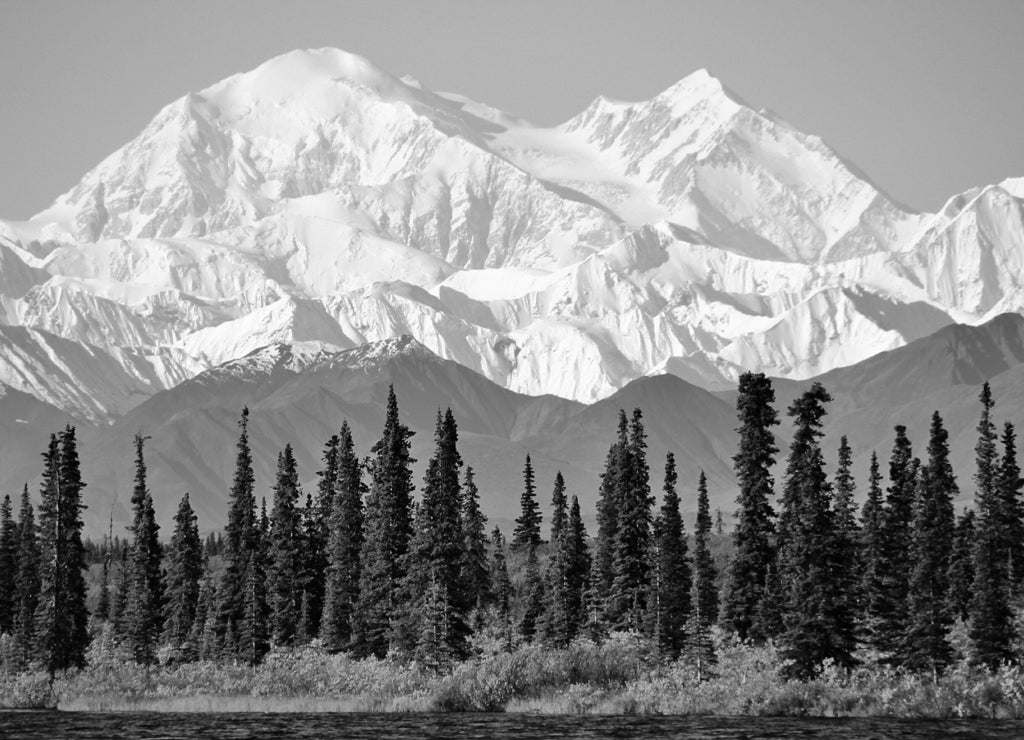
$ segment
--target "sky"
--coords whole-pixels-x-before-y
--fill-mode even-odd
[[[1024,42],[1024,3],[1019,0],[745,0],[514,0],[289,0],[179,0],[164,2],[132,0],[0,0],[0,217],[25,218],[43,209],[101,160],[138,134],[163,105],[292,49],[333,46],[357,53],[396,75],[411,74],[432,90],[457,92],[541,124],[556,124],[576,114],[598,95],[624,100],[646,100],[698,68],[706,68],[752,107],[769,109],[802,131],[818,135],[898,201],[918,209],[936,210],[956,192],[1024,174]]]

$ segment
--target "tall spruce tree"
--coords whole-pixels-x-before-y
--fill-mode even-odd
[[[772,427],[778,424],[778,413],[773,407],[775,396],[770,380],[762,373],[747,373],[741,375],[738,388],[737,409],[739,420],[739,449],[733,460],[739,486],[737,523],[733,533],[734,551],[728,567],[727,585],[722,602],[722,621],[724,626],[742,639],[764,640],[774,635],[778,628],[773,606],[770,580],[776,566],[774,512],[770,500],[775,488],[771,470],[778,452]]]
[[[990,522],[982,515],[978,521],[974,558],[974,588],[969,610],[970,614],[968,631],[971,644],[971,657],[974,662],[994,671],[1003,663],[1012,661],[1014,656],[1011,648],[1015,635],[1007,589],[1008,585],[999,565],[999,552],[998,535],[989,530]]]
[[[982,411],[978,426],[978,441],[976,445],[976,471],[974,479],[976,485],[977,527],[974,557],[974,586],[970,609],[969,633],[972,657],[975,662],[994,670],[1003,662],[1012,659],[1011,645],[1014,637],[1009,588],[1009,565],[1006,549],[1005,519],[999,487],[999,474],[996,427],[990,415],[994,404],[989,385],[986,381],[980,395]]]
[[[822,420],[831,397],[820,383],[814,383],[809,390],[791,404],[787,412],[794,420],[795,431],[788,458],[778,531],[779,538],[778,567],[783,590],[783,631],[779,638],[781,654],[786,661],[785,673],[791,677],[806,678],[813,675],[827,659],[843,666],[852,665],[854,644],[852,615],[844,598],[843,586],[835,577],[840,565],[837,561],[835,520],[830,507],[831,492],[820,444]]]
[[[843,618],[849,620],[849,629],[855,633],[857,620],[861,609],[859,580],[862,572],[863,562],[861,558],[860,543],[861,532],[857,522],[857,511],[854,499],[856,485],[852,469],[852,450],[845,435],[841,437],[837,461],[837,468],[832,489],[832,506],[834,529],[833,577],[837,582],[838,589],[836,606]]]
[[[629,422],[624,409],[620,409],[618,415],[618,425],[616,441],[611,445],[607,454],[597,501],[597,516],[598,528],[588,600],[590,631],[595,635],[604,631],[606,616],[610,606],[609,599],[614,579],[615,543],[617,539],[620,502],[630,467]]]
[[[554,647],[563,647],[569,644],[575,635],[572,611],[573,596],[569,578],[570,560],[568,524],[568,506],[564,479],[560,471],[556,475],[552,495],[552,521],[550,541],[550,552],[544,577],[546,582],[544,593],[546,601],[544,609],[544,620],[542,626],[542,636],[545,643]]]
[[[685,646],[687,622],[690,616],[692,579],[685,531],[680,511],[680,499],[676,489],[678,479],[674,456],[670,451],[666,456],[663,502],[653,528],[653,560],[647,602],[648,633],[653,639],[655,649],[661,659],[669,661],[677,659]]]
[[[492,596],[488,555],[486,527],[487,521],[479,506],[479,494],[472,466],[467,466],[462,486],[461,515],[462,538],[461,580],[467,593],[467,602],[473,611],[475,629],[481,627],[485,608],[490,602]]]
[[[646,457],[647,442],[640,409],[634,409],[630,423],[629,434],[628,466],[622,476],[624,483],[619,492],[618,524],[614,546],[613,580],[608,599],[609,606],[608,617],[611,624],[620,629],[643,631],[650,572],[651,568],[650,557],[653,496],[650,491],[649,468]]]
[[[324,608],[320,629],[320,636],[329,651],[336,652],[346,649],[351,641],[353,613],[358,599],[360,576],[360,552],[363,545],[363,498],[367,490],[362,478],[363,466],[355,452],[353,439],[348,423],[344,422],[339,436],[336,487],[331,499]]]
[[[401,587],[405,574],[405,559],[412,533],[411,497],[413,488],[411,468],[410,439],[413,434],[399,419],[397,399],[392,385],[389,389],[386,419],[381,439],[372,448],[369,469],[372,482],[365,506],[365,537],[360,553],[360,570],[359,593],[353,621],[353,650],[359,656],[375,655],[382,658],[388,652],[392,630],[392,619],[403,611]]]
[[[269,603],[271,611],[271,633],[273,645],[293,645],[300,618],[304,567],[304,536],[298,503],[301,497],[297,465],[291,445],[289,443],[279,455],[271,516],[268,549]]]
[[[913,457],[911,444],[904,425],[896,425],[895,438],[889,466],[889,485],[883,511],[881,530],[884,569],[880,573],[881,587],[876,606],[872,643],[886,662],[899,663],[901,646],[908,624],[907,603],[910,575],[911,524],[917,484],[919,461]]]
[[[712,526],[705,473],[701,471],[698,484],[697,517],[695,527],[690,618],[687,629],[688,635],[687,653],[696,670],[698,683],[703,681],[709,668],[716,662],[711,630],[717,620],[719,607],[715,564],[710,548]]]
[[[937,411],[932,416],[927,464],[920,469],[912,520],[910,556],[912,563],[908,588],[908,624],[900,651],[901,662],[913,670],[929,670],[935,678],[952,660],[952,650],[948,637],[952,619],[948,606],[949,566],[954,537],[955,517],[953,503],[959,492],[949,456],[948,434],[943,425],[941,417]]]
[[[191,506],[188,492],[182,498],[174,518],[174,528],[170,545],[167,551],[166,600],[164,608],[164,642],[171,647],[180,658],[189,659],[195,656],[189,653],[190,637],[193,633],[194,623],[201,616],[204,621],[206,614],[199,615],[200,595],[200,585],[204,572],[204,561],[201,538],[199,534],[197,517]]]
[[[537,500],[534,473],[530,457],[527,454],[524,466],[523,475],[524,486],[520,501],[521,512],[515,523],[512,542],[512,549],[522,551],[538,547],[542,543],[541,532],[542,518]]]
[[[417,527],[410,546],[405,588],[408,598],[404,619],[413,641],[412,648],[418,661],[435,670],[446,670],[469,654],[468,636],[471,631],[466,620],[470,606],[461,576],[462,556],[461,493],[460,472],[462,461],[458,449],[458,432],[453,413],[450,408],[442,415],[439,411],[435,431],[435,450],[427,465],[422,499],[417,512]]]
[[[52,435],[44,460],[42,495],[39,513],[40,561],[40,589],[34,624],[37,655],[51,676],[68,668],[83,666],[89,640],[87,628],[88,615],[85,602],[86,592],[84,576],[84,548],[81,541],[82,511],[81,494],[85,485],[81,478],[75,429],[69,425],[59,435]]]
[[[976,514],[974,510],[965,508],[957,521],[954,533],[953,548],[951,552],[948,579],[948,608],[953,618],[965,623],[969,619],[970,607],[974,585],[974,554],[976,534],[975,529]]]
[[[131,501],[133,512],[131,531],[130,569],[131,573],[127,603],[127,612],[124,618],[128,647],[136,661],[147,666],[156,661],[156,650],[162,629],[163,589],[163,577],[161,566],[163,553],[159,538],[159,526],[156,521],[152,498],[147,485],[147,472],[144,456],[145,437],[137,433],[134,438],[135,458],[134,486]]]
[[[32,653],[35,642],[35,615],[38,604],[40,588],[40,554],[34,512],[26,485],[23,490],[19,512],[18,528],[19,540],[17,574],[16,581],[17,603],[14,621],[16,656],[19,664],[27,663]]]
[[[319,634],[325,598],[330,532],[333,498],[337,485],[340,436],[335,434],[326,442],[322,458],[322,467],[317,472],[317,483],[316,496],[308,495],[302,517],[304,534],[303,606],[306,617],[300,620],[306,640]]]
[[[18,602],[17,579],[17,561],[19,545],[18,529],[13,514],[13,509],[10,495],[5,495],[0,506],[0,634],[13,634]]]
[[[251,566],[256,562],[256,546],[259,538],[254,487],[255,481],[248,429],[249,409],[244,407],[239,423],[240,433],[236,448],[236,464],[229,496],[228,522],[224,534],[224,568],[217,591],[218,601],[216,624],[216,640],[221,650],[228,655],[240,654],[243,648],[239,640],[239,625],[246,617],[247,605],[250,599]]]
[[[320,534],[323,530],[319,509],[315,502],[311,493],[307,493],[305,503],[299,514],[301,534],[302,555],[300,559],[299,612],[294,641],[296,645],[306,645],[319,634],[319,624],[322,617],[322,610],[326,548]]]
[[[571,500],[568,520],[564,537],[567,564],[566,573],[569,597],[569,607],[566,621],[567,631],[573,638],[581,632],[586,621],[586,595],[588,591],[591,568],[591,557],[588,545],[588,536],[581,514],[578,498],[574,495]]]
[[[860,605],[860,636],[862,641],[876,650],[881,650],[879,641],[883,614],[885,610],[884,579],[887,568],[887,562],[883,528],[885,515],[878,458],[876,452],[872,451],[869,471],[867,496],[861,512],[861,528],[859,542],[859,554],[861,569],[858,594]]]

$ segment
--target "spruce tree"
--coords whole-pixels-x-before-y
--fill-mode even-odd
[[[837,467],[832,490],[832,506],[834,530],[833,549],[833,577],[837,583],[836,604],[838,618],[844,623],[843,630],[849,630],[850,634],[856,633],[856,624],[861,608],[860,578],[863,566],[860,549],[861,532],[857,522],[857,513],[854,497],[856,486],[852,470],[852,450],[845,435],[841,439],[838,452]]]
[[[872,451],[869,471],[867,496],[861,512],[860,551],[861,575],[858,594],[860,604],[861,640],[876,650],[881,650],[881,632],[882,620],[885,609],[885,576],[887,569],[887,561],[884,537],[884,505],[881,486],[881,476],[876,452]]]
[[[466,619],[470,606],[461,576],[462,557],[461,495],[460,472],[462,461],[457,447],[458,439],[457,425],[450,408],[442,416],[439,411],[435,431],[435,450],[428,463],[422,499],[418,508],[417,525],[409,550],[405,590],[408,596],[404,619],[414,644],[410,646],[419,662],[436,670],[448,670],[455,662],[469,656],[468,636],[470,629]]]
[[[705,473],[701,471],[698,483],[697,517],[695,526],[690,620],[688,624],[688,655],[696,670],[698,683],[704,679],[709,668],[716,660],[711,631],[718,618],[718,595],[714,560],[710,550],[710,541],[712,526]]]
[[[17,574],[17,562],[19,543],[17,524],[14,519],[10,495],[5,495],[0,506],[0,634],[12,634],[18,605]]]
[[[856,506],[854,500],[856,485],[852,470],[852,450],[845,435],[841,437],[837,460],[837,469],[834,479],[832,504],[835,520],[835,529],[843,547],[848,548],[847,557],[851,565],[851,574],[858,572],[856,560],[857,554],[857,541],[861,535],[856,516]]]
[[[305,504],[299,514],[301,534],[302,555],[300,560],[299,613],[295,636],[295,645],[306,645],[319,634],[319,625],[322,615],[326,549],[321,534],[324,529],[320,520],[320,514],[311,494],[307,493]]]
[[[618,525],[614,547],[613,580],[608,600],[609,605],[608,616],[612,626],[626,630],[643,631],[647,592],[649,587],[651,534],[653,497],[650,492],[649,469],[646,458],[647,443],[640,410],[634,409],[630,424],[628,466],[623,477],[625,482],[619,493]]]
[[[969,635],[971,642],[972,660],[994,671],[1002,662],[1012,659],[1011,646],[1014,636],[1010,598],[1009,564],[1006,551],[1005,521],[1000,490],[996,427],[991,418],[991,412],[994,405],[989,384],[985,382],[980,397],[982,412],[977,429],[979,437],[975,448],[976,456],[976,503],[978,512],[974,558],[974,586],[970,609]]]
[[[397,400],[392,386],[389,391],[385,424],[381,439],[372,448],[369,469],[372,482],[365,506],[365,538],[360,553],[360,571],[359,594],[353,620],[353,650],[359,656],[375,655],[383,658],[389,650],[393,618],[403,610],[400,588],[405,574],[405,558],[412,532],[411,496],[413,490],[409,441],[413,433],[399,421]]]
[[[976,535],[975,528],[976,515],[974,510],[965,508],[957,521],[954,533],[953,547],[950,558],[948,581],[948,609],[954,619],[965,622],[969,619],[970,607],[974,585],[974,555]]]
[[[16,584],[17,594],[17,606],[14,628],[16,650],[19,663],[26,664],[32,654],[35,643],[35,616],[38,604],[40,588],[40,554],[34,512],[26,485],[23,490],[19,513],[18,528],[19,542]]]
[[[1008,585],[998,561],[1000,548],[997,534],[989,530],[989,523],[983,515],[979,520],[974,556],[974,589],[969,609],[970,615],[968,632],[971,643],[971,657],[974,662],[994,671],[1003,663],[1012,661],[1013,655],[1011,648],[1015,635],[1007,590]]]
[[[629,468],[629,458],[628,420],[624,410],[619,410],[617,439],[611,446],[607,454],[598,497],[597,510],[598,529],[589,602],[593,629],[600,629],[598,622],[604,623],[614,576],[614,552],[618,531],[618,524],[621,494]]]
[[[159,539],[159,526],[156,522],[152,499],[147,486],[147,473],[143,451],[146,438],[137,433],[134,438],[135,458],[134,486],[131,501],[133,512],[131,531],[130,569],[131,573],[127,603],[127,613],[123,617],[125,623],[128,646],[135,660],[145,666],[156,661],[156,647],[162,630],[163,584],[161,565],[163,552]]]
[[[937,411],[932,416],[928,449],[928,463],[920,469],[912,520],[910,556],[912,563],[908,588],[908,625],[900,651],[901,662],[913,670],[930,671],[935,678],[952,660],[952,650],[948,637],[952,619],[948,607],[949,567],[954,535],[955,519],[953,503],[959,492],[949,457],[948,434],[944,428],[941,417]]]
[[[770,500],[775,485],[771,472],[778,451],[772,427],[779,423],[777,411],[773,407],[775,396],[770,381],[764,374],[747,372],[741,375],[738,388],[737,409],[739,420],[739,449],[733,460],[739,486],[737,523],[733,533],[734,551],[728,567],[727,587],[722,600],[722,621],[724,626],[742,639],[763,640],[773,636],[777,630],[777,621],[772,604],[770,579],[775,567],[775,539],[774,512]]]
[[[82,512],[86,507],[82,500],[83,492],[86,485],[81,476],[76,429],[68,424],[60,435],[60,464],[61,516],[66,518],[62,528],[67,544],[67,561],[71,567],[66,571],[68,600],[67,609],[70,620],[67,648],[68,665],[81,666],[85,660],[85,654],[89,644],[88,624],[89,616],[86,604],[87,590],[85,577],[86,565],[84,561],[85,551],[82,540],[83,521]]]
[[[560,471],[556,474],[552,496],[552,521],[550,543],[550,553],[544,578],[546,582],[544,592],[545,597],[544,618],[542,625],[542,635],[545,643],[554,647],[565,647],[574,638],[574,625],[572,620],[573,596],[569,580],[570,558],[568,524],[568,508],[564,478]]]
[[[566,571],[569,599],[569,605],[566,622],[568,634],[574,637],[580,633],[586,621],[586,595],[588,591],[591,568],[591,558],[588,545],[588,536],[581,514],[578,498],[574,495],[571,501],[568,520],[564,536],[567,565]]]
[[[238,641],[239,625],[246,616],[247,604],[249,600],[251,575],[248,570],[255,561],[255,551],[259,533],[256,519],[253,462],[249,441],[248,426],[249,410],[244,407],[239,423],[240,433],[237,444],[236,464],[229,496],[228,522],[224,534],[224,568],[217,591],[218,601],[216,625],[217,641],[221,650],[227,655],[239,654],[243,647]]]
[[[360,578],[360,552],[363,545],[363,499],[367,488],[362,479],[362,465],[355,453],[354,442],[348,424],[344,421],[339,437],[336,489],[332,496],[327,555],[328,561],[323,616],[321,621],[320,634],[326,648],[333,653],[346,649],[351,641],[353,614],[358,599]]]
[[[84,549],[82,545],[81,494],[85,485],[81,479],[75,429],[69,425],[60,435],[52,435],[44,460],[42,495],[39,514],[40,556],[40,592],[35,617],[36,652],[50,675],[72,667],[83,667],[89,638],[87,628],[88,615],[85,604]]]
[[[268,565],[268,599],[271,611],[271,637],[274,645],[293,645],[300,616],[303,579],[304,538],[302,528],[301,515],[298,505],[301,495],[297,466],[291,445],[289,443],[279,455],[267,547],[269,556]]]
[[[692,578],[685,532],[680,510],[680,501],[676,488],[678,480],[674,456],[670,451],[666,456],[663,502],[653,527],[653,567],[651,571],[647,607],[648,631],[654,642],[654,647],[661,659],[671,661],[677,659],[686,644],[686,625],[690,615]]]
[[[783,585],[783,631],[779,638],[781,655],[786,661],[785,674],[802,679],[812,676],[827,659],[843,666],[852,665],[853,637],[852,616],[843,597],[843,586],[835,577],[838,570],[835,521],[830,506],[831,490],[820,445],[822,418],[826,413],[825,406],[832,398],[820,383],[814,383],[809,390],[791,404],[787,412],[794,420],[795,431],[788,458],[778,529],[779,540],[778,563],[780,580]]]
[[[341,443],[340,433],[327,440],[322,457],[322,467],[317,473],[318,479],[316,497],[308,494],[303,516],[303,527],[305,535],[304,548],[303,600],[306,616],[303,627],[307,640],[319,634],[324,605],[328,562],[328,550],[330,535],[330,524],[333,508],[333,498],[338,485],[339,448]]]
[[[520,501],[521,513],[515,522],[512,544],[514,550],[524,550],[536,548],[541,544],[541,526],[542,518],[537,500],[534,479],[534,473],[530,457],[528,454],[525,461],[523,474],[524,486]]]
[[[461,517],[462,535],[462,546],[461,579],[466,591],[467,601],[474,613],[476,622],[475,628],[482,626],[483,610],[490,602],[492,596],[487,546],[486,519],[480,508],[478,487],[476,486],[473,468],[467,465],[462,486]]]
[[[164,631],[163,640],[181,657],[187,657],[190,638],[196,621],[200,617],[205,621],[206,613],[199,615],[201,581],[204,573],[204,561],[196,514],[191,507],[188,492],[181,499],[174,520],[174,528],[167,554],[166,601],[164,609]]]
[[[881,587],[873,627],[872,643],[886,661],[899,663],[901,645],[908,626],[907,602],[910,574],[911,522],[916,491],[919,462],[912,454],[912,448],[904,425],[896,425],[896,434],[889,467],[889,483],[881,524],[881,535],[883,554],[883,566],[880,572]]]

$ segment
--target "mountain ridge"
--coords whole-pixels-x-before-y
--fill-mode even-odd
[[[206,530],[224,524],[241,409],[248,406],[258,495],[270,495],[277,452],[286,444],[293,445],[305,489],[314,488],[323,445],[345,419],[352,426],[359,454],[366,454],[380,432],[388,384],[395,385],[403,421],[413,428],[414,479],[418,483],[431,450],[437,410],[451,406],[459,423],[461,455],[475,469],[485,512],[496,521],[510,523],[518,513],[522,463],[526,453],[533,458],[542,505],[554,473],[561,471],[589,517],[593,511],[607,448],[614,440],[618,412],[641,408],[647,430],[653,490],[658,491],[666,452],[675,454],[687,513],[692,514],[692,485],[702,470],[708,477],[712,505],[727,514],[734,508],[735,390],[712,393],[670,374],[639,378],[607,398],[586,405],[553,396],[530,397],[510,391],[458,363],[441,358],[408,335],[341,351],[316,346],[280,344],[262,348],[152,396],[109,426],[71,417],[25,393],[0,387],[0,488],[17,491],[26,480],[34,492],[38,485],[39,455],[49,434],[68,424],[77,425],[87,487],[85,525],[94,536],[104,531],[112,514],[118,527],[131,520],[127,503],[132,485],[131,442],[135,433],[146,433],[149,482],[160,522],[168,527],[179,497],[187,490]],[[831,465],[840,435],[847,435],[854,450],[854,475],[862,484],[872,449],[885,459],[895,423],[907,424],[911,440],[923,450],[932,410],[940,410],[950,433],[952,460],[960,479],[960,502],[970,501],[979,383],[990,379],[995,394],[997,420],[1018,420],[1024,413],[1024,317],[1008,313],[982,325],[946,327],[926,338],[812,380],[773,379],[781,424],[776,431],[783,460],[791,432],[786,408],[814,382],[823,382],[833,397],[824,421],[826,459]]]

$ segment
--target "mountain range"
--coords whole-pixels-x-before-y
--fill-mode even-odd
[[[506,525],[518,514],[524,456],[531,454],[543,502],[556,471],[561,471],[586,512],[593,514],[605,452],[614,440],[618,411],[640,408],[646,421],[654,492],[659,490],[666,451],[676,454],[686,512],[693,513],[695,480],[702,469],[708,476],[712,504],[729,516],[737,491],[730,460],[736,449],[735,390],[712,393],[671,374],[639,378],[607,398],[589,405],[554,396],[529,396],[512,392],[455,362],[442,359],[410,337],[398,337],[338,352],[276,343],[202,373],[170,389],[158,392],[112,424],[102,425],[75,418],[31,396],[8,388],[0,399],[0,488],[15,491],[25,480],[35,484],[47,433],[68,422],[78,426],[88,490],[87,531],[101,533],[111,515],[117,523],[129,521],[128,499],[132,484],[131,439],[141,431],[151,438],[146,447],[150,484],[160,520],[169,523],[181,494],[187,489],[205,530],[223,526],[241,409],[248,405],[258,493],[269,497],[277,452],[288,442],[294,446],[306,491],[314,491],[322,446],[344,419],[352,426],[359,453],[366,454],[380,432],[389,383],[395,386],[403,419],[416,433],[412,444],[418,481],[433,446],[432,433],[439,407],[451,406],[459,423],[461,454],[475,469],[485,512]],[[834,461],[839,435],[847,435],[855,452],[854,463],[862,494],[870,453],[876,450],[884,468],[896,423],[906,425],[918,455],[923,455],[931,412],[939,410],[950,433],[953,464],[960,477],[958,504],[970,503],[980,384],[989,379],[996,396],[996,419],[1017,421],[1024,412],[1024,316],[1006,313],[981,326],[951,325],[908,345],[808,380],[773,379],[781,423],[777,430],[781,461],[789,440],[788,404],[817,381],[833,395],[824,429],[827,460]]]
[[[735,447],[732,387],[745,368],[775,376],[781,408],[815,377],[835,396],[829,430],[847,432],[861,459],[900,420],[922,430],[933,407],[947,415],[961,459],[974,419],[971,387],[991,376],[1004,408],[1016,411],[1024,287],[1024,177],[954,195],[938,213],[918,213],[899,204],[823,142],[764,110],[755,110],[702,69],[646,102],[630,103],[600,98],[563,125],[547,128],[454,94],[433,92],[411,77],[399,78],[350,53],[325,49],[290,53],[169,104],[130,142],[104,160],[43,212],[26,221],[0,221],[0,466],[0,483],[11,488],[33,479],[46,430],[67,422],[81,427],[90,490],[89,527],[126,517],[128,443],[139,429],[151,436],[153,485],[164,522],[182,490],[191,489],[204,523],[220,525],[239,409],[249,404],[263,483],[281,445],[292,441],[310,481],[322,442],[348,417],[364,452],[378,431],[386,382],[393,381],[416,434],[416,457],[426,460],[436,408],[451,403],[460,421],[465,458],[479,468],[488,513],[502,519],[514,516],[523,454],[534,454],[542,482],[560,468],[589,504],[619,407],[646,410],[655,467],[668,448],[677,452],[684,482],[706,469],[718,504],[728,511],[734,491],[730,459]]]

